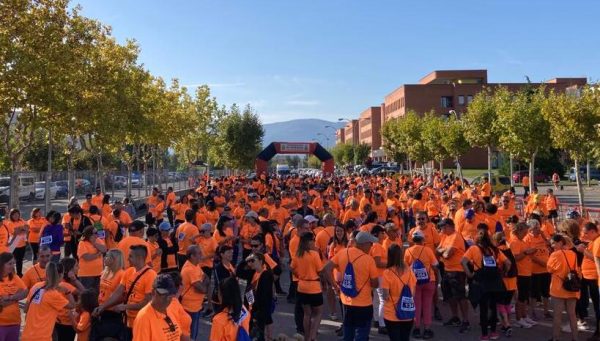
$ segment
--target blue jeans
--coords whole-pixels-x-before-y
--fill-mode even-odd
[[[192,320],[191,323],[191,330],[190,334],[191,340],[196,340],[198,333],[199,323],[201,310],[200,310],[196,312],[187,312],[190,316]]]
[[[344,305],[345,311],[343,326],[343,341],[368,341],[373,315],[373,306],[361,307],[350,306]]]

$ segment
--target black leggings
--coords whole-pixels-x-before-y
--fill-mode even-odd
[[[599,329],[600,302],[600,298],[598,285],[597,280],[589,279],[582,279],[582,286],[580,292],[581,293],[580,298],[577,302],[576,307],[577,316],[581,319],[584,319],[588,317],[588,309],[589,299],[591,298],[593,305],[594,309],[595,325],[595,331]]]
[[[499,293],[494,293],[487,292],[483,293],[479,304],[480,306],[480,324],[483,337],[488,335],[488,327],[491,332],[496,332],[497,312],[496,305],[499,297]]]
[[[37,257],[39,249],[39,243],[30,243],[30,244],[32,250],[33,258],[32,260],[34,264],[37,260]]]
[[[55,325],[55,330],[57,337],[58,341],[73,341],[75,338],[76,333],[74,329],[71,325],[64,325],[57,323]]]
[[[26,250],[26,246],[22,246],[24,247],[19,247],[14,249],[13,254],[15,259],[16,265],[16,271],[18,276],[21,277],[23,276],[22,270],[23,268],[23,263]]]
[[[413,326],[414,321],[391,321],[384,318],[385,325],[387,329],[390,341],[410,341],[410,336],[411,330]]]

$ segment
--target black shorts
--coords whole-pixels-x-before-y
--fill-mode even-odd
[[[466,290],[465,286],[466,282],[466,274],[463,272],[446,271],[442,279],[441,286],[442,290],[443,298],[446,302],[451,299],[466,299]]]
[[[548,218],[550,219],[554,218],[558,218],[558,214],[557,210],[549,210],[548,213]]]
[[[541,273],[539,274],[532,274],[531,279],[531,293],[530,297],[538,301],[540,301],[542,297],[545,298],[550,298],[549,292],[551,279],[551,273]]]
[[[518,301],[522,303],[526,303],[529,302],[529,299],[531,295],[531,276],[517,276]]]
[[[499,295],[499,299],[497,303],[503,305],[510,305],[515,292],[514,290],[509,290],[511,291],[505,291],[500,293]]]
[[[322,293],[315,294],[311,294],[298,292],[297,295],[297,300],[299,304],[304,305],[310,305],[311,307],[315,307],[322,306],[323,304],[323,297]]]

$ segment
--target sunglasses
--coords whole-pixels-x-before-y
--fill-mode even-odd
[[[168,324],[169,330],[171,333],[175,332],[177,327],[176,326],[167,314],[164,319],[167,324]]]

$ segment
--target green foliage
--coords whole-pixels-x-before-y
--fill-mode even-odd
[[[354,160],[354,164],[357,165],[364,164],[364,163],[367,159],[368,158],[371,151],[371,146],[365,143],[363,143],[353,146],[354,152],[353,151]]]
[[[320,169],[321,167],[322,162],[315,156],[314,155],[310,155],[308,159],[308,166],[309,168],[313,168]]]
[[[428,112],[422,119],[422,138],[424,146],[426,147],[429,153],[436,161],[441,162],[449,157],[450,155],[448,151],[444,146],[443,142],[444,134],[446,133],[445,129],[445,122],[443,118],[433,112]]]
[[[502,99],[508,97],[509,93],[507,89],[503,87],[494,89],[486,88],[482,91],[474,96],[473,100],[468,106],[467,112],[462,115],[461,119],[467,129],[464,130],[464,136],[471,146],[476,147],[482,147],[495,146],[499,138],[497,130],[494,129],[498,116],[498,103],[497,99]]]
[[[443,128],[443,133],[441,137],[441,144],[445,150],[448,156],[455,158],[459,157],[463,155],[468,151],[470,147],[465,135],[465,126],[463,122],[458,120],[454,116],[450,116],[444,123]]]

